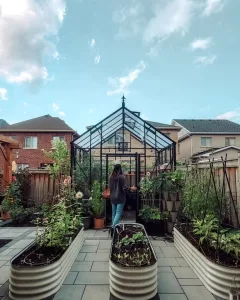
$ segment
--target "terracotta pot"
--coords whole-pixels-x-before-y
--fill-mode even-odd
[[[100,229],[104,228],[104,218],[94,218],[94,229]]]
[[[7,220],[11,219],[11,216],[10,212],[1,212],[2,221],[3,219],[4,221]]]

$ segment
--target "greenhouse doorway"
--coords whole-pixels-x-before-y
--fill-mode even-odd
[[[127,187],[136,187],[136,189],[131,189],[126,192],[126,201],[122,215],[121,222],[127,223],[130,222],[136,222],[136,219],[139,207],[139,192],[138,187],[140,179],[140,154],[136,153],[132,154],[127,153],[117,154],[112,154],[108,153],[110,154],[106,154],[106,185],[108,188],[109,182],[109,175],[111,174],[113,167],[115,163],[120,163],[122,167],[124,176],[125,176],[126,182]],[[106,217],[107,225],[112,223],[111,216],[112,210],[110,201],[107,201],[106,210]]]

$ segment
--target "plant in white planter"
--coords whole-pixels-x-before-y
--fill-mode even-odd
[[[153,249],[143,226],[139,224],[120,224],[115,226],[109,262],[109,272],[111,299],[139,299],[150,300],[157,299],[157,260]]]
[[[81,215],[81,204],[71,183],[71,177],[66,175],[67,170],[69,170],[69,151],[67,145],[63,142],[56,142],[56,151],[47,154],[53,158],[54,165],[50,168],[51,174],[54,178],[58,178],[59,182],[58,188],[59,192],[55,200],[55,202],[47,216],[42,219],[38,218],[35,221],[37,226],[44,226],[44,229],[36,227],[36,237],[34,242],[11,260],[11,264],[9,284],[9,294],[11,299],[16,300],[21,299],[28,300],[39,300],[44,299],[56,293],[61,286],[79,252],[84,239]]]

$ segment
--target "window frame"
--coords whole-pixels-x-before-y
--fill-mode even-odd
[[[227,147],[232,146],[236,146],[236,137],[225,137],[225,146]],[[229,143],[230,140],[234,140],[234,144]],[[228,139],[228,144],[227,142]]]
[[[204,137],[201,137],[200,143],[201,147],[207,148],[211,148],[212,146],[212,137],[202,136]],[[207,142],[206,145],[203,145],[202,142],[203,139],[210,140],[211,141],[210,145],[207,145]]]
[[[36,136],[26,136],[25,139],[24,145],[24,149],[38,149],[38,137]],[[29,137],[31,140],[31,142],[30,145],[31,143],[30,147],[27,147],[27,143],[26,142]],[[36,147],[33,147],[33,138],[36,138]]]

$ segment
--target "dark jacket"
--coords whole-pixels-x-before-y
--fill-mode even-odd
[[[112,204],[121,204],[125,203],[126,200],[125,189],[126,188],[125,179],[124,175],[120,175],[116,177],[110,177],[110,185],[109,183],[110,191],[110,199]]]

